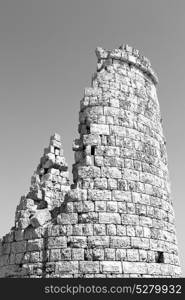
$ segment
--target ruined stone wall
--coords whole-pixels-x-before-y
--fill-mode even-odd
[[[0,251],[0,277],[177,277],[181,275],[174,222],[174,212],[170,192],[166,147],[166,143],[162,131],[160,110],[156,92],[157,77],[151,67],[150,62],[135,49],[126,45],[112,51],[97,48],[96,52],[98,60],[97,71],[93,76],[91,87],[85,89],[84,97],[81,101],[79,120],[79,138],[74,141],[73,149],[75,154],[75,162],[73,166],[73,183],[70,188],[67,168],[61,147],[60,137],[56,134],[51,138],[50,144],[43,157],[33,177],[30,192],[22,198],[16,212],[16,222],[10,233],[2,239]]]

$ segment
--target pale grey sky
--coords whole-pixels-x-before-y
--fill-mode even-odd
[[[184,34],[185,22],[185,0],[60,0],[0,0],[0,137],[1,141],[0,160],[1,171],[0,176],[1,187],[0,206],[0,236],[8,232],[14,222],[14,214],[21,195],[28,191],[30,183],[30,178],[38,163],[44,147],[48,145],[50,134],[57,132],[62,135],[66,159],[71,167],[73,161],[72,140],[77,136],[78,114],[84,87],[90,86],[91,76],[96,67],[96,59],[94,52],[96,45],[112,49],[123,43],[127,43],[138,49],[151,60],[153,67],[157,72],[159,77],[158,95],[162,113],[164,130],[167,140],[167,145],[176,219],[177,232],[181,261],[185,266],[185,257],[184,212],[185,208],[184,195],[185,111],[184,89],[185,85],[185,38]]]

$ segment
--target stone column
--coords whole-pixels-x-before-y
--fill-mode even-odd
[[[97,48],[96,52],[98,60],[97,71],[93,77],[91,87],[85,89],[84,97],[81,102],[79,132],[80,138],[75,141],[75,163],[73,167],[74,183],[77,189],[87,190],[87,202],[82,202],[81,212],[77,207],[79,223],[84,225],[88,223],[93,224],[93,236],[87,238],[88,248],[85,252],[85,260],[100,261],[99,267],[96,271],[108,276],[141,276],[145,277],[176,276],[180,274],[179,262],[174,221],[174,212],[171,199],[166,148],[166,142],[163,134],[159,104],[156,91],[158,80],[148,59],[140,54],[139,51],[127,45],[123,45],[119,49],[109,50]],[[90,265],[89,273],[93,273]]]

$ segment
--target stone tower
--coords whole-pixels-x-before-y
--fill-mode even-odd
[[[166,143],[163,135],[159,105],[156,92],[156,87],[158,80],[147,58],[141,55],[138,50],[125,45],[111,51],[97,48],[96,53],[98,59],[97,70],[92,79],[91,88],[86,88],[81,104],[79,118],[79,138],[75,140],[73,147],[75,154],[75,162],[73,166],[73,183],[70,187],[66,162],[64,158],[60,137],[57,133],[51,137],[49,146],[44,152],[37,169],[32,177],[30,190],[28,194],[22,197],[16,211],[15,225],[7,235],[3,237],[0,247],[0,277],[176,277],[181,276],[174,223],[174,213],[170,193],[166,148]]]

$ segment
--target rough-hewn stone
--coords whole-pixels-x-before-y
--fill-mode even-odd
[[[68,169],[63,153],[61,138],[57,133],[52,136],[49,143],[31,180],[31,185],[29,193],[22,197],[16,210],[15,225],[8,234],[4,236],[0,242],[0,277],[66,277],[73,278],[82,277],[86,278],[115,277],[181,277],[174,221],[174,213],[171,200],[165,139],[162,131],[160,110],[156,90],[158,79],[148,60],[135,49],[124,44],[120,48],[112,50],[105,50],[99,47],[96,51],[98,60],[97,71],[93,76],[91,87],[85,89],[83,98],[80,103],[79,126],[79,138],[75,139],[73,146],[75,154],[75,161],[73,165],[73,182],[70,187]]]

